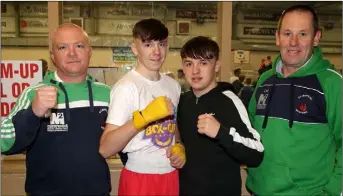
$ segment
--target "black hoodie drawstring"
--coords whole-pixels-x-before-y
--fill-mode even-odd
[[[272,84],[271,89],[269,93],[269,95],[267,99],[266,109],[266,113],[265,114],[263,123],[262,128],[265,129],[267,125],[270,109],[270,105],[272,101],[273,94],[274,88],[275,90],[275,85],[277,76],[275,74],[274,77],[272,81]]]
[[[69,100],[68,95],[64,86],[62,83],[60,83],[58,84],[61,89],[65,95],[66,112],[66,123],[68,123],[70,119],[70,113]]]
[[[62,83],[58,83],[58,85],[61,89],[65,95],[66,114],[66,123],[68,123],[71,118],[70,113],[69,98],[66,90],[63,84]],[[93,95],[91,85],[91,81],[89,80],[87,80],[87,85],[89,94],[90,110],[92,112],[94,112],[94,108]],[[50,82],[53,84],[57,84],[57,81],[51,79]]]
[[[61,89],[65,95],[66,112],[66,117],[65,121],[66,119],[65,123],[67,124],[69,122],[70,118],[69,103],[69,99],[65,88],[62,83],[58,83],[58,82],[52,79],[50,79],[50,83],[54,84],[58,84],[58,85]]]
[[[94,108],[93,95],[91,85],[91,81],[89,80],[87,80],[87,83],[89,95],[90,109],[91,112],[94,112]]]
[[[289,109],[290,114],[289,121],[289,128],[292,128],[294,120],[294,78],[290,78],[291,83],[290,86],[290,102]],[[266,112],[265,114],[263,123],[262,128],[265,129],[267,125],[270,109],[270,105],[272,100],[273,94],[275,87],[276,80],[277,76],[275,74],[275,78],[273,80],[271,89],[269,95],[267,99]]]

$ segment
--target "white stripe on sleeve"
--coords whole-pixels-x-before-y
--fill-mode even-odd
[[[239,113],[241,119],[245,124],[250,132],[256,140],[249,138],[245,138],[240,135],[236,130],[236,129],[231,127],[230,129],[230,133],[233,137],[234,142],[240,143],[252,149],[254,149],[260,152],[264,152],[264,148],[260,140],[260,136],[258,132],[253,128],[252,127],[249,119],[248,114],[244,105],[237,95],[230,91],[226,91],[222,93],[230,98],[233,102]]]

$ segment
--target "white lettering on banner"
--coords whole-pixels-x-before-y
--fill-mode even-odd
[[[6,61],[1,61],[0,74],[1,79],[0,83],[1,107],[0,106],[1,112],[1,118],[7,117],[10,111],[14,106],[17,98],[18,98],[25,88],[38,83],[42,80],[42,66],[41,61],[13,61],[10,60]]]

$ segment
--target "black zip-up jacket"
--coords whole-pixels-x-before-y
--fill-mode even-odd
[[[244,164],[250,167],[256,167],[263,161],[264,149],[260,141],[260,136],[251,126],[245,107],[239,98],[231,91],[218,86],[207,93],[197,98],[192,91],[183,94],[180,99],[177,117],[181,138],[185,148],[187,160],[185,166],[181,169],[179,174],[180,186],[180,195],[228,195],[241,196],[241,186],[240,165]],[[213,139],[203,134],[199,134],[197,126],[198,116],[207,113],[213,113],[215,118],[221,123],[217,136]]]

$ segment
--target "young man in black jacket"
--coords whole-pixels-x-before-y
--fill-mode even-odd
[[[192,90],[181,95],[180,101],[178,107],[178,112],[177,119],[182,141],[185,147],[187,156],[187,161],[184,167],[180,171],[179,175],[180,185],[180,195],[230,195],[241,196],[241,186],[240,165],[244,164],[250,167],[258,166],[262,161],[264,153],[264,148],[260,141],[260,136],[251,126],[245,107],[239,98],[231,90],[225,90],[217,84],[215,77],[220,68],[220,62],[218,61],[219,51],[219,47],[217,43],[209,38],[200,36],[189,40],[181,49],[182,66],[187,80],[190,85]]]

